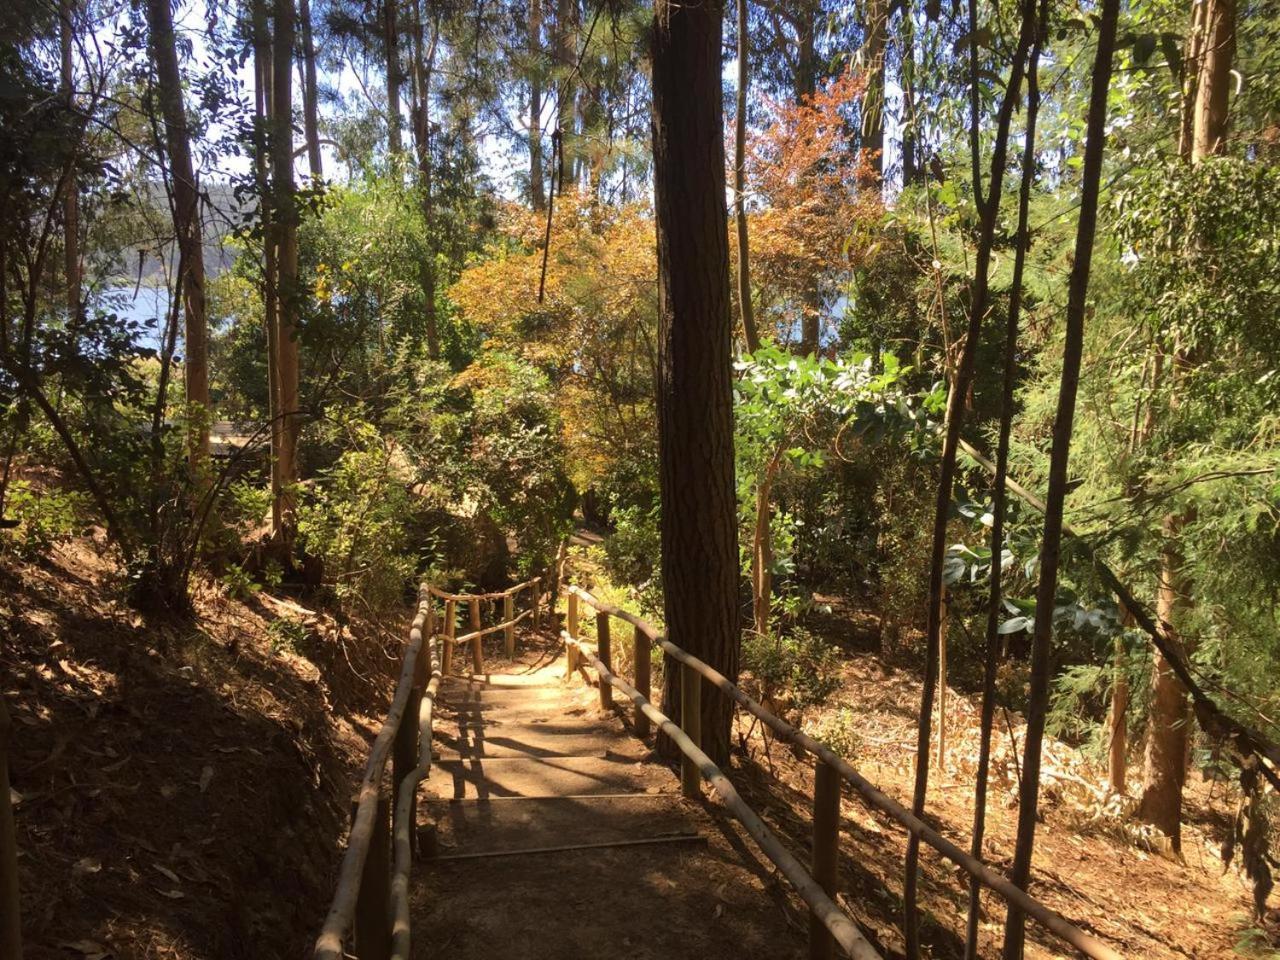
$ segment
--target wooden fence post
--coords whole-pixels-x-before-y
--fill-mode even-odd
[[[514,625],[508,625],[504,630],[505,652],[508,659],[513,659],[515,655],[515,629]],[[510,622],[514,616],[514,600],[512,594],[506,594],[503,599],[503,622]]]
[[[377,800],[375,824],[361,880],[355,915],[355,931],[356,953],[360,960],[389,960],[391,948],[391,917],[390,876],[391,870],[390,803],[387,797],[380,795]]]
[[[6,705],[0,699],[0,956],[21,960],[22,952],[19,891],[18,887],[16,831],[12,811],[8,765],[12,727]]]
[[[834,898],[838,871],[839,825],[841,782],[838,772],[826,762],[817,759],[815,770],[812,852],[812,874],[815,880],[830,897]],[[809,954],[811,960],[833,960],[835,952],[834,938],[821,919],[816,914],[810,913]]]
[[[578,638],[579,620],[579,600],[576,594],[569,592],[567,596],[568,613],[567,617],[568,623],[567,633],[575,642]],[[570,643],[566,648],[566,678],[571,678],[577,664],[577,647]]]
[[[477,636],[472,640],[473,666],[473,675],[479,675],[484,673],[484,668],[482,644],[482,637]],[[480,630],[481,626],[481,611],[479,599],[471,599],[469,603],[470,615],[470,627],[473,632]]]
[[[442,653],[442,675],[447,676],[451,675],[454,649],[454,639],[456,635],[456,602],[453,598],[445,601],[445,615],[444,632],[446,638]]]
[[[596,616],[597,628],[597,656],[611,674],[613,669],[611,654],[610,619],[608,613],[600,612]],[[613,702],[611,684],[602,674],[599,678],[599,695],[601,710],[610,710]]]
[[[531,616],[533,628],[537,631],[541,626],[541,586],[540,579],[535,579],[531,588]]]
[[[687,664],[681,664],[681,728],[694,744],[701,749],[701,675]],[[701,798],[701,775],[698,765],[685,754],[682,759],[682,791],[684,796],[690,798]]]
[[[633,648],[635,687],[646,701],[651,700],[651,659],[648,638],[640,628],[636,627],[634,631]],[[634,711],[634,726],[636,734],[641,740],[646,740],[650,733],[650,720],[638,704]]]

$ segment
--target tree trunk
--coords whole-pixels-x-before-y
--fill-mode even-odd
[[[671,641],[709,663],[731,679],[736,679],[740,641],[738,626],[738,560],[733,436],[730,308],[721,78],[722,4],[713,0],[656,0],[652,37],[654,172],[659,278],[658,389],[662,564],[666,624]],[[702,699],[703,748],[718,763],[728,758],[731,701],[707,687]],[[681,714],[679,664],[668,657],[662,707],[677,723]],[[667,740],[662,749],[670,755],[674,746]]]
[[[279,486],[275,492],[280,520],[276,535],[287,549],[291,544],[294,521],[293,486],[298,479],[297,448],[299,429],[299,360],[297,339],[298,269],[297,229],[298,217],[294,194],[292,120],[292,54],[294,46],[294,0],[275,0],[271,101],[273,198],[271,227],[274,235],[276,320],[275,327],[276,385],[279,444],[276,456]]]
[[[1169,836],[1174,850],[1180,851],[1181,806],[1192,720],[1186,689],[1161,651],[1155,650],[1154,657],[1148,735],[1144,761],[1144,786],[1136,816]],[[1228,102],[1235,45],[1236,9],[1234,0],[1204,0],[1193,15],[1192,34],[1188,41],[1188,60],[1196,75],[1184,97],[1183,107],[1192,111],[1190,123],[1184,113],[1180,145],[1185,152],[1189,139],[1191,164],[1225,151],[1228,122]],[[1164,517],[1156,613],[1168,636],[1177,640],[1181,608],[1191,602],[1192,590],[1179,545],[1191,512],[1173,512]],[[1186,349],[1176,347],[1170,377],[1175,378],[1191,361]]]
[[[1026,0],[1019,39],[1006,91],[1000,108],[991,163],[991,203],[981,209],[981,222],[967,327],[947,399],[932,530],[926,632],[926,657],[917,735],[916,764],[912,805],[915,816],[922,816],[928,791],[933,703],[937,687],[943,634],[944,567],[947,545],[947,527],[951,512],[957,454],[981,328],[989,300],[991,265],[1012,115],[1020,95],[1023,70],[1035,33],[1035,0]],[[904,935],[907,958],[914,960],[920,956],[918,898],[919,837],[913,834],[908,837],[904,884]],[[976,126],[979,118],[975,109],[970,124]],[[976,86],[980,79],[974,74],[969,81]]]
[[[738,296],[744,341],[748,352],[755,353],[761,346],[754,318],[751,293],[748,225],[745,204],[745,149],[746,139],[749,37],[748,32],[748,0],[737,0],[738,66],[736,100],[734,190],[738,254]]]
[[[310,175],[314,182],[323,178],[323,166],[319,140],[318,119],[318,86],[315,50],[312,29],[310,0],[299,0],[299,20],[304,71],[303,99],[304,109],[304,132],[306,141]]]
[[[1202,56],[1200,66],[1200,75],[1196,90],[1193,147],[1193,162],[1224,152],[1228,127],[1228,103],[1232,80],[1231,73],[1236,41],[1236,11],[1235,0],[1203,0],[1204,11]]]
[[[560,75],[557,85],[557,130],[560,135],[560,167],[552,172],[552,176],[557,178],[557,190],[564,188],[559,179],[574,176],[578,145],[575,133],[576,101],[576,89],[575,70],[577,53],[578,5],[577,0],[557,0],[556,37],[556,60]]]
[[[781,451],[770,462],[757,488],[755,520],[753,534],[752,569],[753,623],[755,632],[762,637],[768,637],[770,632],[772,585],[771,493],[780,461]]]
[[[1037,817],[1042,742],[1047,712],[1050,675],[1050,653],[1065,500],[1069,483],[1068,464],[1082,356],[1088,290],[1097,219],[1109,93],[1120,0],[1102,0],[1100,11],[1096,56],[1092,72],[1077,237],[1069,283],[1061,381],[1053,429],[1043,535],[1041,546],[1031,657],[1030,689],[1019,801],[1017,838],[1010,880],[1025,891],[1030,877]],[[1004,960],[1019,960],[1023,956],[1025,915],[1011,903],[1008,909],[1003,954]],[[991,206],[998,204],[998,195],[993,188]]]
[[[1181,851],[1180,836],[1182,793],[1185,780],[1187,751],[1192,720],[1186,688],[1172,670],[1167,659],[1158,649],[1154,658],[1148,735],[1145,752],[1144,786],[1137,813],[1139,819],[1152,825],[1168,836],[1175,851]],[[1184,520],[1180,514],[1165,516],[1156,607],[1156,615],[1169,637],[1179,639],[1176,626],[1188,586],[1182,572],[1183,558],[1179,545]]]
[[[436,361],[441,357],[436,306],[435,240],[433,230],[434,217],[430,117],[430,102],[437,38],[434,28],[430,49],[425,48],[424,40],[423,3],[429,0],[420,0],[415,7],[415,20],[413,34],[413,57],[414,137],[418,160],[418,175],[422,214],[426,227],[430,253],[421,260],[419,281],[423,291],[425,331],[429,358]]]
[[[884,0],[871,0],[866,4],[865,37],[864,47],[868,80],[863,99],[862,120],[862,150],[878,177],[882,177],[884,172],[884,159],[885,103],[887,10]]]
[[[185,353],[184,367],[188,426],[188,454],[193,477],[199,479],[206,466],[209,453],[209,431],[210,409],[208,371],[208,344],[202,231],[199,213],[199,201],[190,148],[190,135],[185,107],[171,8],[168,0],[147,0],[146,12],[157,74],[157,83],[165,131],[165,143],[173,200],[173,219],[183,272],[179,284],[183,296]]]
[[[69,323],[73,325],[78,322],[81,311],[81,281],[79,231],[79,200],[78,181],[73,168],[66,179],[63,196],[64,256],[66,292]],[[60,23],[61,82],[60,89],[65,101],[65,107],[69,113],[75,110],[73,63],[74,20],[75,9],[74,0],[60,0],[59,9]]]
[[[394,155],[399,155],[403,149],[401,131],[400,92],[400,62],[398,17],[396,4],[399,0],[383,0],[382,14],[386,65],[386,82],[388,137],[388,151]]]
[[[904,187],[914,184],[918,177],[918,167],[916,155],[916,128],[914,83],[915,75],[915,40],[913,10],[910,0],[904,0],[901,17],[900,83],[902,90],[902,182]]]
[[[543,95],[542,0],[529,0],[528,33],[530,102],[529,133],[530,191],[532,209],[537,212],[545,210],[546,198],[543,163],[542,130]]]

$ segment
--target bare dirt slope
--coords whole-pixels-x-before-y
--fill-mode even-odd
[[[434,854],[415,871],[415,955],[481,960],[568,960],[614,955],[659,959],[736,960],[742,956],[801,957],[805,948],[799,926],[768,871],[759,864],[735,829],[710,806],[682,799],[674,772],[652,760],[647,747],[629,732],[617,716],[601,714],[595,691],[563,679],[563,666],[547,649],[478,682],[453,680],[446,687],[439,736],[440,759],[432,771],[420,817],[435,830]]]
[[[121,602],[123,577],[98,544],[85,540],[65,544],[40,563],[0,562],[0,690],[14,723],[13,779],[26,955],[30,960],[178,958],[182,960],[259,960],[304,956],[324,913],[347,817],[349,792],[364,759],[371,719],[385,709],[385,681],[396,639],[367,625],[353,629],[293,601],[259,594],[236,601],[211,584],[199,587],[194,618],[145,621]]]

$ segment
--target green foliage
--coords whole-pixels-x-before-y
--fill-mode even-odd
[[[33,559],[47,552],[52,546],[73,536],[83,529],[89,508],[88,498],[75,490],[64,490],[46,485],[36,485],[21,479],[13,479],[4,492],[4,510],[6,519],[16,521],[17,526],[0,532],[0,551],[11,552],[24,559]]]
[[[852,707],[843,704],[821,714],[816,723],[809,727],[806,732],[829,747],[842,758],[855,762],[864,744],[862,729],[865,720],[864,715]]]
[[[744,633],[741,666],[759,686],[762,696],[767,699],[786,697],[797,709],[822,704],[839,688],[841,659],[838,650],[828,642],[803,628],[797,627],[785,635],[765,637],[753,632]]]

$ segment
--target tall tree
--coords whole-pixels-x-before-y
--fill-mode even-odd
[[[546,205],[546,187],[544,179],[542,133],[543,91],[543,44],[542,37],[543,19],[542,0],[529,0],[528,21],[529,125],[528,141],[529,157],[530,195],[532,210],[543,211]]]
[[[751,296],[749,237],[745,198],[746,135],[747,117],[747,97],[749,70],[748,0],[737,0],[737,74],[734,175],[734,194],[737,243],[738,287],[739,308],[744,340],[748,351],[754,353],[761,347],[754,317]]]
[[[655,6],[652,39],[654,177],[659,279],[658,390],[662,566],[666,624],[671,640],[732,678],[737,675],[739,644],[737,524],[734,473],[730,307],[721,78],[722,4],[716,0],[658,0]],[[721,761],[728,757],[731,702],[704,684],[702,720],[703,744],[709,755]],[[663,708],[675,719],[681,715],[678,663],[669,661],[664,686]]]
[[[430,102],[439,34],[438,20],[433,19],[431,41],[427,43],[425,37],[425,11],[431,0],[417,0],[414,9],[412,79],[414,141],[417,155],[418,181],[423,217],[433,252],[435,243],[433,227],[434,217],[432,139]],[[429,357],[435,361],[441,356],[436,307],[436,267],[434,256],[424,256],[421,261],[419,279],[423,294],[425,330]]]
[[[323,178],[323,165],[320,147],[318,108],[318,87],[316,57],[311,17],[310,0],[299,0],[298,15],[303,63],[303,85],[304,133],[306,142],[310,175],[314,181]]]
[[[79,317],[81,308],[80,227],[78,181],[73,168],[68,171],[63,196],[64,256],[67,305],[70,322],[74,324]],[[59,0],[60,30],[60,89],[69,113],[75,110],[74,71],[74,26],[75,0]]]
[[[384,45],[388,135],[388,151],[393,154],[400,154],[403,148],[401,130],[400,96],[401,76],[399,26],[397,4],[397,0],[382,0],[382,21]]]
[[[170,0],[147,0],[146,11],[152,51],[155,61],[158,93],[165,129],[165,151],[172,199],[172,212],[181,269],[178,281],[183,301],[185,351],[184,374],[189,419],[188,450],[193,472],[203,471],[209,453],[209,427],[210,405],[208,365],[208,335],[202,229],[199,211],[199,195],[191,157],[190,132],[184,99]]]
[[[1229,114],[1228,108],[1236,39],[1236,0],[1203,0],[1194,5],[1192,27],[1187,46],[1191,75],[1184,99],[1180,148],[1184,158],[1194,165],[1226,150]],[[1138,810],[1139,818],[1154,825],[1171,839],[1174,850],[1180,850],[1183,787],[1185,783],[1190,731],[1193,724],[1186,689],[1162,651],[1154,652],[1148,737],[1145,754],[1144,784]],[[1184,527],[1195,517],[1186,510],[1164,516],[1155,613],[1170,635],[1186,646],[1179,635],[1179,624],[1193,591],[1181,545]],[[1177,379],[1185,376],[1197,359],[1184,343],[1173,342],[1170,361],[1158,365],[1175,389]]]
[[[557,0],[555,31],[555,55],[558,77],[556,95],[557,125],[556,131],[559,141],[559,168],[552,171],[552,177],[573,176],[578,152],[578,142],[576,134],[576,104],[578,79],[577,56],[577,41],[580,17],[578,0]]]
[[[887,24],[888,11],[885,0],[867,0],[865,11],[863,57],[867,74],[867,85],[863,100],[862,119],[862,148],[876,173],[881,176],[884,172],[884,155]]]
[[[275,265],[274,288],[275,314],[274,335],[277,444],[273,451],[277,475],[273,495],[279,520],[275,535],[286,545],[291,542],[294,519],[293,486],[298,479],[297,446],[300,427],[299,394],[299,352],[297,338],[298,296],[298,218],[293,167],[292,66],[295,25],[293,0],[274,0],[271,97],[270,140],[272,179],[271,227]],[[166,0],[150,0],[162,4]]]
[[[1084,331],[1106,136],[1106,125],[1120,0],[1102,0],[1097,28],[1097,46],[1092,72],[1081,181],[1080,207],[1073,263],[1069,277],[1061,378],[1053,428],[1044,522],[1039,557],[1039,573],[1032,641],[1027,719],[1019,796],[1017,836],[1010,880],[1024,890],[1030,878],[1037,819],[1042,745],[1048,705],[1053,614],[1056,604],[1065,500],[1070,482],[1068,467],[1084,342]],[[1004,960],[1021,960],[1025,935],[1025,914],[1012,903],[1008,906],[1003,955]]]

